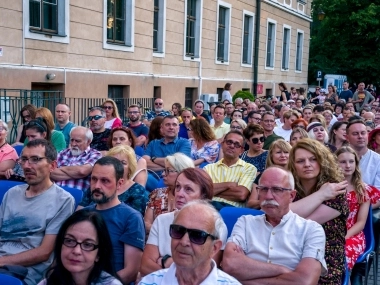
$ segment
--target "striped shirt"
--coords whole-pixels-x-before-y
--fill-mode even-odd
[[[228,166],[223,163],[224,159],[223,159],[215,163],[207,165],[203,169],[209,174],[213,181],[213,183],[236,182],[238,186],[242,186],[246,187],[251,192],[252,184],[256,177],[257,173],[256,167],[250,164],[245,162],[240,158],[234,165]],[[245,207],[245,202],[239,202],[231,201],[215,196],[214,195],[213,200],[226,203],[236,207]]]

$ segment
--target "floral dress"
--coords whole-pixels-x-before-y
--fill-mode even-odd
[[[147,204],[147,208],[149,208],[153,210],[153,221],[158,215],[169,212],[169,190],[168,186],[163,188],[158,188],[152,191],[149,195],[149,200]]]
[[[197,144],[194,139],[189,139],[189,141],[191,145],[191,157],[193,160],[202,159],[200,158],[205,159],[205,162],[210,163],[215,163],[218,157],[220,147],[218,142],[216,140],[208,142],[205,143],[201,148],[197,149]]]
[[[366,246],[366,242],[364,232],[360,231],[359,233],[347,239],[345,245],[345,249],[346,259],[349,270],[351,270],[355,264],[358,258],[364,251]],[[350,210],[346,225],[348,231],[357,221],[358,213],[360,208],[360,204],[358,202],[355,191],[350,191],[347,195],[347,199],[349,206],[349,210]],[[366,185],[366,188],[368,196],[365,197],[364,201],[368,201],[369,198],[372,204],[377,203],[380,199],[380,191],[373,187]]]

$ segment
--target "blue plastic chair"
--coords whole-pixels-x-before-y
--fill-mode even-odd
[[[0,205],[6,192],[11,188],[15,186],[20,185],[27,184],[24,182],[18,181],[4,180],[0,180]],[[0,284],[2,284],[1,282]]]
[[[14,148],[16,151],[18,155],[19,156],[20,156],[22,151],[24,147],[23,145],[18,145],[14,146]]]
[[[0,274],[0,284],[9,285],[23,285],[23,282],[20,280],[12,276],[7,275],[3,274]]]
[[[74,197],[75,203],[75,210],[81,201],[83,197],[83,191],[75,188],[73,188],[66,186],[61,186],[61,188],[62,188],[68,192]]]
[[[342,285],[349,285],[350,275],[350,273],[348,269],[347,264],[345,264],[345,271],[343,275],[342,281]]]
[[[239,217],[240,217],[244,215],[254,215],[252,216],[260,215],[264,214],[264,212],[260,210],[253,209],[247,208],[227,207],[225,207],[220,210],[220,214],[222,217],[227,227],[228,231],[228,237],[231,235],[233,228]]]
[[[373,259],[373,277],[374,285],[378,284],[377,283],[377,272],[375,264],[377,264],[377,255],[375,251],[374,250],[375,244],[375,240],[373,231],[372,218],[372,207],[370,206],[368,215],[364,229],[364,233],[366,240],[366,248],[364,252],[359,256],[356,262],[357,263],[365,262],[365,280],[364,284],[367,285],[368,283],[368,277],[370,268],[369,259]]]

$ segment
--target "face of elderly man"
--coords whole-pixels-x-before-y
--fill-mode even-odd
[[[178,269],[187,270],[198,270],[201,268],[209,267],[211,259],[220,249],[222,245],[221,240],[213,240],[209,235],[203,245],[199,245],[191,242],[187,233],[180,239],[171,238],[171,243],[172,257]],[[194,205],[181,210],[173,223],[174,224],[182,226],[188,229],[194,229],[201,230],[212,235],[215,228],[215,221],[210,211],[207,211],[199,205]]]
[[[290,184],[288,174],[285,170],[278,168],[269,168],[264,171],[259,182],[258,190],[261,208],[266,214],[268,221],[271,223],[272,220],[276,221],[280,221],[283,216],[289,211],[289,206],[295,197],[296,192]]]

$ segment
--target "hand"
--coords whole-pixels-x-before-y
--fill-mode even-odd
[[[339,183],[326,183],[323,185],[322,186],[318,192],[322,194],[323,200],[323,201],[327,201],[328,200],[333,199],[338,195],[346,193],[347,189],[345,188],[348,186],[348,182],[347,181],[343,181]]]
[[[12,176],[10,175],[14,175],[13,169],[7,169],[4,174],[7,180],[8,179]]]

